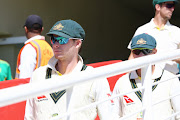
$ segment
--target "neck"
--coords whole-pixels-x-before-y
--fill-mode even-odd
[[[33,33],[29,33],[26,35],[27,39],[29,39],[35,36],[40,35],[42,34]]]
[[[73,70],[76,66],[78,62],[78,57],[77,57],[73,59],[68,61],[69,60],[58,60],[58,61],[55,67],[56,67],[57,71],[59,71],[63,76],[63,74],[67,74],[73,71]]]
[[[140,77],[141,77],[141,69],[137,69],[139,70],[136,70],[137,75]],[[155,65],[152,65],[152,74],[153,74],[155,69]]]
[[[167,22],[169,20],[167,20],[163,18],[158,15],[155,15],[154,20],[155,25],[159,28],[163,28]]]

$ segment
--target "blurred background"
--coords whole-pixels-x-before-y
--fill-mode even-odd
[[[19,51],[24,44],[24,42],[26,39],[23,26],[27,17],[32,14],[36,14],[40,16],[43,20],[44,24],[44,29],[43,33],[46,37],[46,41],[50,43],[50,38],[46,34],[54,24],[56,22],[60,20],[67,19],[71,19],[76,21],[81,24],[84,29],[86,33],[86,37],[83,44],[81,55],[83,57],[86,64],[91,63],[112,60],[127,60],[130,52],[127,48],[129,42],[133,36],[136,29],[140,26],[150,21],[154,16],[154,10],[152,4],[152,0],[133,0],[129,1],[125,0],[124,1],[120,0],[50,0],[1,0],[0,9],[1,7],[0,14],[1,15],[0,22],[0,59],[6,60],[11,65],[12,75],[14,79],[17,56]],[[180,26],[180,4],[176,6],[176,7],[172,18],[170,22],[176,26]]]

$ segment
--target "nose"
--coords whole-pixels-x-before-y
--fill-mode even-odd
[[[141,53],[137,56],[140,57],[144,56],[143,52],[139,52]]]
[[[173,12],[175,9],[175,7],[170,8],[171,11]]]
[[[53,43],[52,45],[57,48],[57,47],[61,46],[60,45],[58,41],[55,41],[54,45]]]

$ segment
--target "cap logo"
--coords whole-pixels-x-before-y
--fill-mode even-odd
[[[56,25],[53,27],[53,30],[63,30],[61,29],[65,27],[61,25],[63,24],[60,23]]]
[[[138,40],[136,44],[146,44],[146,41],[142,38]]]

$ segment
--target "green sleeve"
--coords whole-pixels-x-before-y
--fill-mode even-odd
[[[9,64],[8,63],[7,72],[7,80],[11,80],[12,78],[11,72],[11,68]]]

